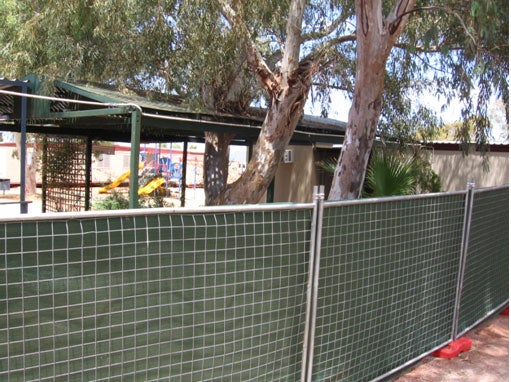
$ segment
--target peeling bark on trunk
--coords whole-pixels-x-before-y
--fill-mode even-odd
[[[234,136],[231,134],[211,132],[205,132],[205,147],[204,170],[204,183],[205,199],[206,205],[211,205],[225,188],[227,184],[229,161],[229,145]]]
[[[349,114],[344,143],[334,177],[333,184],[329,197],[330,200],[349,199],[354,199],[360,196],[366,169],[375,135],[377,123],[381,113],[381,102],[383,89],[384,71],[378,64],[368,66],[357,72],[361,77],[356,86],[352,105]]]
[[[25,192],[29,194],[35,194],[37,190],[36,176],[37,172],[37,151],[35,144],[33,150],[26,150],[25,183]],[[21,151],[21,133],[15,133],[14,135],[17,153],[19,158]]]
[[[381,0],[358,0],[357,5],[357,68],[354,95],[348,118],[345,139],[334,175],[332,187],[328,199],[333,200],[355,199],[361,195],[367,165],[375,136],[377,124],[381,114],[383,90],[387,58],[400,33],[407,19],[404,15],[413,8],[415,0],[398,1],[387,18],[383,21]]]
[[[246,48],[247,62],[271,100],[269,108],[250,161],[247,165],[247,169],[238,180],[231,185],[227,186],[211,204],[241,204],[258,203],[261,199],[274,177],[279,163],[290,140],[300,117],[311,85],[311,75],[313,64],[312,59],[305,59],[300,62],[301,29],[306,0],[292,0],[289,7],[286,30],[286,40],[284,46],[282,63],[280,71],[272,72],[262,57],[252,39],[251,34],[240,15],[234,10],[229,1],[225,0],[219,0],[223,14],[232,26],[236,28],[242,39]]]
[[[306,70],[302,67],[294,74],[293,79],[289,81],[290,87],[281,91],[278,97],[274,98],[269,108],[251,159],[247,165],[247,169],[237,181],[227,187],[212,204],[220,205],[227,204],[243,204],[258,203],[263,196],[274,177],[279,163],[287,147],[302,113],[303,109],[310,86],[310,66]]]

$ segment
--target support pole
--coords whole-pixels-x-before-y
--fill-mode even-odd
[[[303,382],[312,380],[315,332],[317,304],[319,284],[319,274],[322,224],[323,217],[324,193],[324,185],[318,186],[314,186],[313,195],[314,208],[312,213],[311,234],[309,261],[309,268],[307,285],[306,312],[302,358],[301,377],[300,381]]]
[[[131,111],[131,141],[130,164],[130,174],[129,197],[129,208],[138,208],[138,172],[140,157],[140,144],[141,122],[141,112],[138,108]]]
[[[47,191],[47,179],[48,157],[48,136],[44,134],[43,140],[42,163],[42,213],[46,213]]]
[[[21,129],[20,166],[20,213],[25,215],[28,211],[28,205],[26,202],[26,155],[27,133],[26,129],[27,109],[27,97],[23,96],[21,99]],[[27,86],[22,86],[22,93],[25,95],[27,92]]]
[[[465,206],[465,213],[463,226],[461,250],[456,293],[455,307],[453,319],[452,332],[451,336],[453,342],[458,336],[458,332],[460,309],[463,287],[467,255],[470,235],[472,212],[473,207],[475,182],[469,181],[467,184],[467,190]]]
[[[182,174],[181,183],[180,187],[181,187],[180,197],[181,207],[185,207],[186,195],[185,196],[186,190],[186,180],[187,168],[188,146],[188,142],[184,140],[183,145],[183,151]]]
[[[92,139],[89,137],[87,137],[86,142],[85,173],[85,210],[88,211],[90,210],[91,192],[91,175],[92,169],[91,171],[92,163]]]

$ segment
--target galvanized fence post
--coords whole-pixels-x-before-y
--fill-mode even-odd
[[[309,267],[307,286],[306,317],[304,333],[304,340],[302,357],[301,382],[311,381],[313,365],[314,347],[314,341],[316,317],[318,290],[319,267],[321,243],[321,237],[323,213],[324,193],[324,185],[318,186],[314,186],[313,195],[313,199],[314,205],[311,228],[311,233]]]
[[[454,342],[458,334],[458,329],[460,310],[461,301],[466,263],[469,243],[471,222],[474,197],[474,192],[475,182],[470,180],[467,184],[467,188],[462,237],[462,241],[460,255],[460,259],[456,292],[455,307],[452,326],[452,333],[451,337]]]

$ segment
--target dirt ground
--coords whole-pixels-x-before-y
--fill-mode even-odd
[[[472,339],[472,346],[471,350],[460,354],[457,358],[449,359],[435,358],[430,355],[392,381],[397,382],[504,382],[509,381],[509,317],[504,315],[497,315],[467,333],[465,337]]]
[[[20,215],[20,205],[14,202],[19,201],[19,186],[4,192],[0,190],[0,217],[11,217]],[[205,205],[204,188],[187,188],[185,194],[185,207],[197,208]],[[26,200],[30,202],[27,207],[28,211],[28,215],[37,215],[42,213],[42,190],[38,189],[36,194],[26,194]],[[181,202],[179,194],[179,190],[175,187],[165,201],[167,207],[179,207]],[[96,202],[107,197],[109,194],[98,194],[99,187],[92,188],[92,196],[91,200],[92,206]],[[128,188],[120,187],[115,190],[128,197]]]

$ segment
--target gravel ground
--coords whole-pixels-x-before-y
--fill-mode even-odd
[[[509,316],[497,315],[467,333],[465,337],[472,339],[472,346],[471,350],[460,354],[458,358],[448,359],[436,358],[429,356],[424,359],[397,378],[392,381],[397,382],[504,382],[509,381]]]

